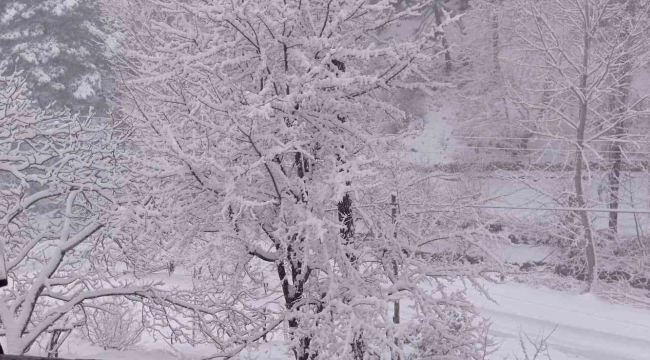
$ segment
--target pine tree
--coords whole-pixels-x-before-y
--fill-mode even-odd
[[[100,109],[106,105],[102,90],[102,78],[110,74],[110,64],[105,50],[106,40],[109,35],[109,27],[101,21],[98,0],[13,0],[0,2],[0,62],[6,62],[5,75],[22,70],[32,97],[44,108],[54,101],[57,108],[67,107],[82,110],[90,105]]]

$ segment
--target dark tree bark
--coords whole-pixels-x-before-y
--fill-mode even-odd
[[[340,235],[344,245],[347,246],[352,244],[354,240],[354,235],[355,231],[354,226],[354,221],[352,209],[352,200],[350,194],[346,193],[337,205],[339,223],[340,222],[342,226],[340,231]],[[366,346],[363,337],[363,332],[359,332],[355,337],[351,344],[353,356],[355,360],[363,360],[364,354],[366,350]],[[345,64],[337,59],[331,61],[340,72],[345,72]],[[353,253],[347,252],[346,256],[352,265],[356,268],[356,264],[357,258]],[[341,164],[345,164],[345,161],[341,155],[337,155],[338,160]],[[341,116],[337,116],[337,119],[343,123],[346,123],[346,118]],[[351,185],[350,181],[346,182],[346,186]],[[340,147],[344,150],[344,145]]]
[[[346,193],[341,201],[337,205],[338,215],[339,221],[342,226],[340,233],[342,239],[345,246],[351,245],[353,243],[354,231],[354,222],[352,210],[352,200],[349,194]],[[354,360],[363,360],[366,350],[366,346],[363,337],[363,332],[359,332],[355,337],[351,345]],[[353,253],[347,252],[346,256],[355,268],[357,267],[356,263],[357,259]],[[348,181],[345,185],[351,185]]]
[[[48,358],[58,358],[59,356],[58,347],[59,349],[59,342],[61,335],[62,331],[60,330],[54,330],[52,333],[50,341],[48,345],[47,352],[48,350]]]
[[[304,297],[304,287],[310,276],[311,271],[308,267],[303,273],[304,265],[300,258],[301,249],[304,239],[295,235],[291,239],[290,244],[286,250],[286,261],[277,263],[277,272],[282,285],[283,294],[285,301],[285,305],[288,310],[300,311],[302,306],[306,305],[297,306],[298,301]],[[310,350],[312,337],[309,335],[300,335],[298,340],[299,344],[298,348],[293,350],[296,360],[310,360],[315,358],[318,354]],[[304,180],[310,169],[308,160],[302,153],[297,152],[294,161],[297,170],[297,174],[299,178]],[[300,326],[300,322],[296,317],[289,319],[288,324],[291,331],[299,331]],[[301,191],[300,194],[294,194],[297,201],[308,202],[306,191]],[[276,248],[280,253],[279,243],[276,242]],[[286,268],[290,270],[290,274],[286,273]],[[289,282],[289,275],[291,282]]]

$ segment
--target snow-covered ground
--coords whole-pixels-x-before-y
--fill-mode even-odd
[[[488,357],[493,360],[524,358],[519,337],[527,335],[532,340],[551,335],[548,341],[550,360],[650,360],[650,311],[609,303],[590,294],[580,294],[547,289],[519,283],[509,282],[502,284],[485,284],[494,302],[470,288],[468,294],[483,316],[491,320],[490,334],[498,344],[498,349]],[[491,197],[502,196],[490,204],[513,206],[537,207],[558,205],[550,195],[544,193],[544,189],[551,189],[558,176],[565,176],[555,171],[528,178],[524,175],[519,181],[513,181],[511,173],[505,178],[496,174],[483,174],[479,180],[482,190]],[[460,145],[451,135],[453,130],[448,121],[453,119],[454,111],[447,109],[438,109],[429,111],[425,120],[425,129],[419,137],[406,141],[407,155],[412,162],[424,164],[452,162]],[[77,338],[68,342],[61,350],[61,356],[73,358],[86,358],[112,360],[168,360],[181,358],[181,354],[159,339],[146,337],[136,349],[121,352],[94,347]],[[533,260],[538,261],[546,258],[554,252],[552,247],[501,244],[498,252],[505,262],[518,263]],[[252,359],[285,360],[293,358],[287,354],[280,338],[267,343],[263,343],[255,350],[241,354],[239,359]],[[636,199],[630,201],[623,199],[622,207],[631,207],[648,202],[650,195],[644,180],[633,176],[630,185]],[[186,346],[175,346],[184,356],[200,358],[212,352],[210,348],[193,349]],[[621,229],[626,232],[633,231],[633,216],[621,215]],[[518,210],[515,215],[521,218],[536,216],[536,212]],[[589,186],[596,199],[599,184],[595,181]],[[529,355],[534,353],[533,346],[525,341]],[[643,226],[647,227],[650,217],[645,214]],[[600,227],[604,222],[599,219],[596,224]],[[503,214],[503,210],[495,210],[495,214]],[[539,360],[549,358],[543,355]]]
[[[483,315],[491,320],[490,333],[499,345],[498,349],[488,358],[494,360],[523,358],[520,342],[520,334],[526,334],[532,339],[552,334],[548,340],[550,359],[555,360],[646,360],[650,358],[650,311],[608,303],[589,294],[575,294],[515,283],[485,285],[496,304],[472,289],[467,293]],[[106,351],[77,340],[67,342],[61,350],[61,357],[115,360],[176,360],[182,356],[160,340],[146,338],[137,348],[121,352],[112,350]],[[275,341],[262,344],[258,349],[241,355],[240,359],[279,360],[290,360],[281,342]],[[211,352],[209,348],[192,349],[182,345],[181,349],[188,358],[205,356]],[[529,354],[533,353],[531,345],[527,343]],[[538,359],[549,359],[545,356]]]
[[[650,359],[650,311],[609,303],[591,294],[585,295],[540,288],[518,283],[488,284],[489,292],[496,304],[475,291],[468,292],[475,305],[480,308],[481,314],[492,321],[490,332],[500,344],[499,348],[489,359],[525,359],[522,353],[520,335],[527,335],[533,340],[552,334],[548,340],[550,356],[553,360],[576,359],[601,360],[632,359]],[[560,172],[537,172],[533,173],[520,172],[484,173],[479,175],[477,181],[485,197],[495,199],[486,205],[533,208],[567,206],[558,203],[558,195],[564,187],[571,189],[571,174]],[[425,119],[425,128],[421,135],[405,144],[413,153],[407,157],[416,164],[443,164],[455,160],[463,147],[452,134],[453,109],[439,109],[430,112]],[[647,175],[639,173],[628,173],[623,175],[621,208],[645,208],[650,201],[650,196]],[[544,246],[510,245],[500,244],[498,252],[505,262],[521,263],[546,259],[553,254],[553,248]],[[619,214],[619,231],[623,234],[636,234],[637,230],[643,232],[650,228],[650,216],[646,214]],[[593,171],[587,185],[591,207],[606,208],[606,203],[603,194],[603,175]],[[494,209],[486,212],[505,218],[531,221],[549,213],[533,210],[512,210]],[[607,213],[594,213],[594,226],[598,229],[607,227]],[[524,340],[531,356],[534,352],[531,344]],[[538,359],[548,359],[544,356]]]
[[[492,355],[491,359],[511,359],[516,355],[523,359],[520,343],[520,331],[533,339],[551,334],[548,340],[550,357],[554,360],[584,359],[593,360],[641,360],[650,359],[650,311],[607,303],[590,294],[575,294],[545,289],[534,288],[525,284],[508,283],[488,286],[490,295],[497,303],[492,302],[476,293],[470,293],[472,300],[481,310],[482,315],[492,320],[491,333],[500,343],[499,350]],[[529,354],[533,353],[532,346],[528,343]]]

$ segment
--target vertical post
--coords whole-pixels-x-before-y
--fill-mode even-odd
[[[397,195],[395,192],[391,194],[391,218],[393,226],[393,237],[396,242],[397,238]],[[393,320],[394,324],[400,324],[400,304],[399,300],[395,300],[394,305],[394,309]],[[398,275],[398,269],[397,262],[394,258],[392,262],[393,268],[393,274],[396,278]],[[400,358],[399,353],[393,352],[392,360],[399,360]],[[395,345],[399,347],[399,341],[395,338]]]

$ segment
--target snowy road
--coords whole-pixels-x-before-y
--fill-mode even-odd
[[[575,295],[549,290],[532,288],[524,285],[511,283],[500,285],[491,285],[489,293],[499,304],[496,304],[476,294],[471,295],[475,303],[481,310],[482,314],[494,321],[491,328],[492,334],[502,342],[500,349],[491,357],[494,359],[513,358],[513,354],[520,354],[519,329],[524,330],[532,340],[541,334],[548,335],[557,325],[557,328],[549,340],[551,360],[576,359],[603,360],[650,360],[650,312],[602,302],[591,295]]]

